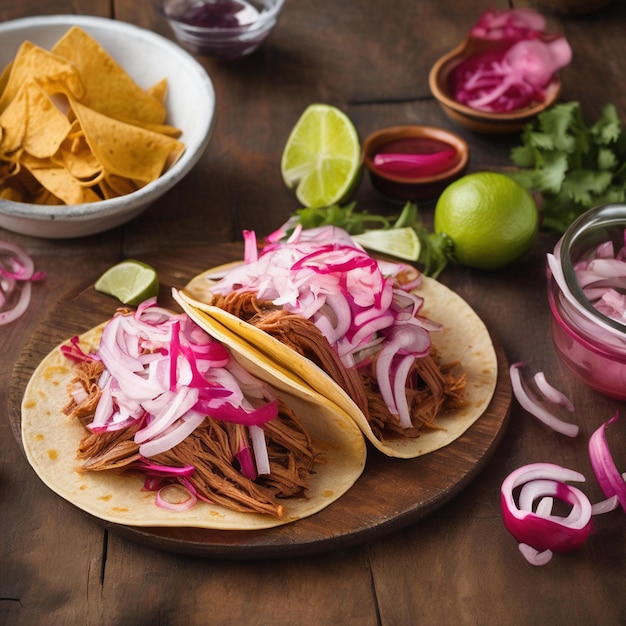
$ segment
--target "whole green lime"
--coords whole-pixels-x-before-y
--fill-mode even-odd
[[[538,213],[536,204],[529,192],[518,182],[503,174],[492,172],[478,172],[466,175],[449,185],[438,199],[434,213],[434,229],[436,233],[445,233],[454,243],[454,255],[460,263],[472,267],[491,270],[505,267],[525,254],[532,246],[536,236],[538,224]]]

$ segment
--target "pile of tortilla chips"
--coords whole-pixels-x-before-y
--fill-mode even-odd
[[[22,202],[53,205],[88,203],[128,194],[156,179],[181,157],[185,147],[179,139],[181,131],[165,123],[167,112],[164,104],[167,86],[165,78],[147,90],[140,87],[97,41],[78,27],[71,27],[49,52],[28,41],[21,45],[14,59],[0,75],[0,198]]]

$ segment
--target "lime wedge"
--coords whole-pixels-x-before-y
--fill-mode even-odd
[[[360,178],[361,166],[361,150],[357,131],[348,117],[341,111],[333,106],[322,104],[313,104],[306,108],[292,130],[287,140],[281,159],[281,174],[286,185],[290,188],[296,188],[296,197],[303,206],[313,208],[326,207],[340,202],[348,197]]]
[[[370,250],[386,254],[410,261],[417,261],[421,251],[421,245],[417,234],[412,227],[401,227],[403,228],[381,229],[367,231],[364,233],[352,236],[353,240]]]
[[[150,266],[137,260],[129,259],[116,264],[103,273],[93,286],[98,291],[115,297],[123,303],[131,306],[135,306],[149,298],[157,296],[159,291],[159,283],[156,271]]]

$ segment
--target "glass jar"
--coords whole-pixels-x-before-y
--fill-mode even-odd
[[[626,325],[608,317],[597,310],[584,294],[578,282],[574,268],[575,263],[584,258],[600,244],[610,240],[614,242],[616,250],[624,246],[624,232],[626,228],[626,204],[608,204],[590,210],[573,222],[555,247],[553,263],[548,265],[548,299],[552,314],[552,335],[557,352],[569,369],[590,387],[608,396],[626,400]]]

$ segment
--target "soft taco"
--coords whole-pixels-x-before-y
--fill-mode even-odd
[[[273,364],[291,372],[293,379],[303,381],[352,416],[368,440],[388,457],[412,458],[437,450],[461,436],[487,410],[497,383],[497,356],[487,328],[470,306],[450,289],[405,264],[373,259],[343,231],[333,226],[295,232],[288,240],[271,240],[258,247],[253,233],[247,233],[244,261],[208,270],[191,280],[177,297],[196,322],[215,333],[225,328],[231,332],[231,348],[264,355],[268,368]]]
[[[277,368],[270,371],[243,351],[234,352],[209,335],[184,313],[172,313],[149,300],[134,311],[122,308],[109,321],[55,348],[38,366],[27,385],[22,404],[22,438],[28,460],[44,483],[71,503],[102,520],[132,526],[172,526],[235,530],[269,528],[310,516],[334,502],[352,486],[364,469],[366,453],[364,437],[348,415],[305,385],[297,385]]]

